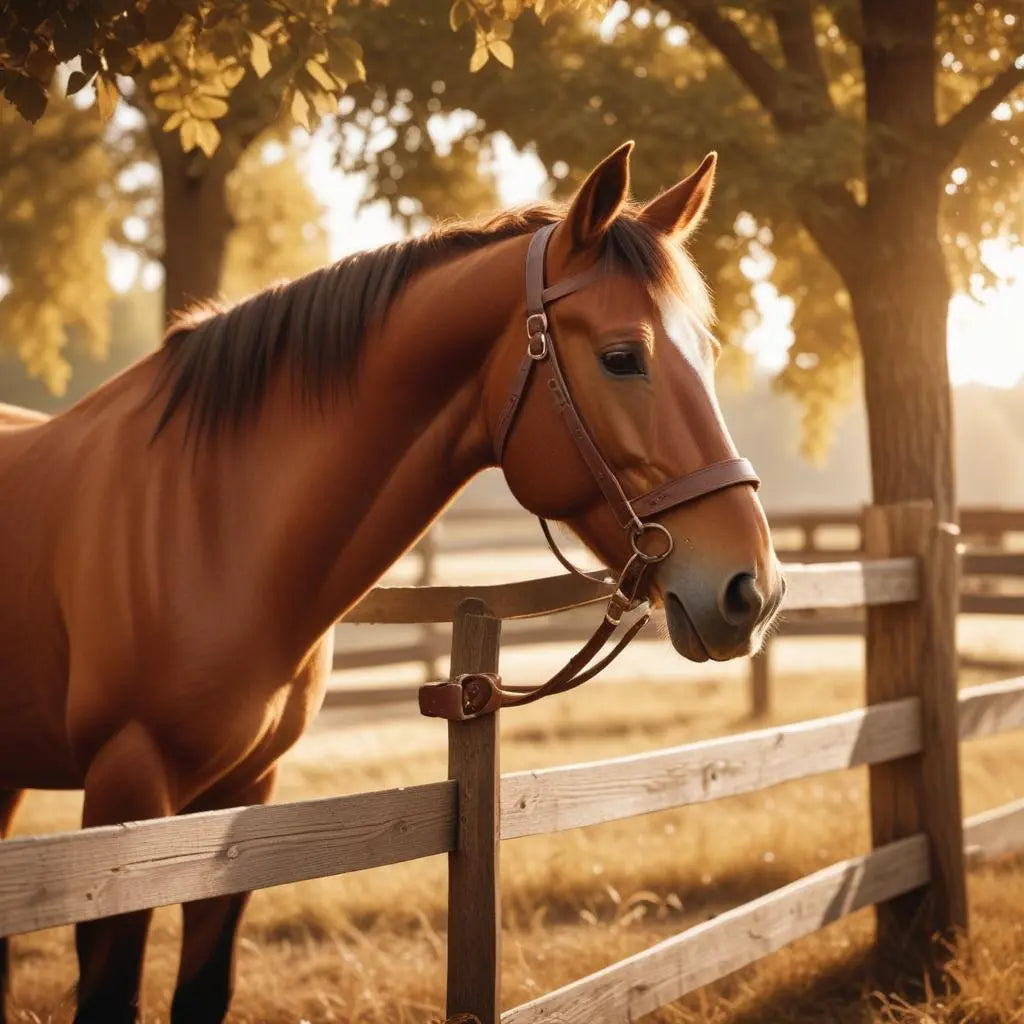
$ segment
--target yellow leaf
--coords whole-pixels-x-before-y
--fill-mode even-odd
[[[310,110],[309,103],[302,91],[296,90],[293,96],[291,107],[291,112],[293,119],[304,127],[309,131],[310,129],[310,122],[309,118]]]
[[[511,69],[514,65],[514,54],[508,43],[496,38],[488,43],[488,50],[496,59],[506,67]]]
[[[184,104],[183,96],[176,92],[163,92],[154,97],[153,103],[156,108],[164,110],[173,111],[181,109]]]
[[[478,45],[474,51],[471,58],[469,67],[471,72],[479,71],[487,62],[489,57],[487,45],[481,46]]]
[[[512,23],[504,19],[494,19],[491,26],[490,37],[494,39],[505,40],[510,39],[512,32]]]
[[[189,152],[198,145],[198,122],[189,117],[182,123],[180,132],[182,147],[185,152]]]
[[[305,68],[308,74],[320,85],[330,93],[337,88],[337,84],[327,70],[319,63],[312,59],[308,59],[305,64]]]
[[[270,55],[268,45],[263,37],[255,33],[250,33],[250,64],[258,77],[263,78],[271,69]]]
[[[452,31],[458,31],[469,19],[472,13],[469,4],[464,0],[455,0],[450,9],[449,21]]]
[[[228,104],[222,99],[200,95],[195,95],[188,97],[186,104],[192,115],[198,119],[208,121],[222,117],[228,112]]]
[[[180,83],[181,79],[180,75],[175,68],[168,74],[154,78],[150,82],[150,88],[153,93],[160,92],[172,89]]]
[[[172,131],[179,127],[184,121],[188,115],[184,109],[180,109],[173,112],[163,124],[163,131],[168,132]]]
[[[221,76],[224,83],[229,90],[234,88],[241,80],[244,76],[245,70],[242,65],[236,63],[227,66],[223,70]]]
[[[332,92],[319,91],[313,97],[313,103],[317,115],[326,116],[338,113],[338,98],[336,94]]]
[[[119,99],[119,93],[116,82],[99,74],[95,80],[97,103],[101,118],[105,121],[112,117]]]
[[[197,128],[197,144],[207,157],[211,157],[215,152],[219,144],[221,136],[217,127],[212,121],[206,120],[195,121]]]

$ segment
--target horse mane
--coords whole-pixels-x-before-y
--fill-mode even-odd
[[[228,308],[206,303],[178,314],[166,332],[161,350],[165,358],[153,393],[167,392],[154,440],[181,407],[188,407],[188,435],[209,436],[228,426],[238,426],[260,409],[273,373],[281,367],[288,368],[304,399],[321,402],[355,376],[364,343],[372,328],[381,324],[399,293],[416,274],[496,242],[530,233],[565,216],[565,208],[550,204],[539,204],[502,213],[484,222],[451,222],[422,235],[354,254],[288,283],[274,286]],[[654,297],[674,292],[706,321],[711,307],[702,277],[689,256],[640,219],[631,207],[614,221],[608,233],[603,256],[610,270],[624,271],[642,283]]]

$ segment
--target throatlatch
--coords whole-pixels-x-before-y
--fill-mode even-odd
[[[601,276],[598,267],[544,287],[546,248],[558,223],[540,228],[531,239],[526,262],[526,310],[527,348],[497,422],[495,434],[495,454],[500,465],[508,437],[531,378],[537,378],[548,392],[581,456],[623,529],[627,531],[633,552],[618,577],[603,618],[590,638],[560,671],[537,687],[504,686],[498,673],[468,673],[446,682],[426,684],[418,691],[421,714],[455,721],[471,719],[507,707],[528,704],[546,696],[571,690],[594,677],[616,658],[650,619],[646,613],[632,623],[606,656],[591,664],[627,613],[643,603],[642,591],[649,569],[670,555],[674,541],[664,525],[644,519],[729,487],[747,483],[758,488],[760,481],[750,462],[744,457],[720,461],[670,481],[636,498],[628,499],[614,473],[596,447],[571,396],[556,353],[546,311],[548,305],[595,282]],[[569,570],[587,579],[612,581],[606,573],[582,573],[556,547],[546,523],[541,519],[543,534],[559,561]],[[644,545],[655,540],[653,551]]]

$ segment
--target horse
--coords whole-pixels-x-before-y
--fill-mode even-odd
[[[0,825],[7,831],[20,793],[31,788],[84,789],[83,828],[268,801],[277,765],[321,707],[331,663],[330,629],[419,537],[474,474],[499,463],[512,494],[529,512],[566,523],[607,566],[623,566],[642,553],[570,433],[538,382],[520,389],[511,423],[507,399],[527,347],[536,360],[556,338],[567,388],[620,493],[642,494],[708,466],[740,462],[713,393],[714,342],[707,289],[684,243],[703,218],[714,181],[716,156],[644,206],[629,199],[630,142],[598,163],[566,206],[539,204],[476,223],[458,223],[341,261],[222,310],[191,311],[172,323],[160,347],[53,419],[7,408],[0,423]],[[668,541],[643,584],[644,597],[665,607],[670,643],[685,658],[724,660],[756,651],[780,604],[784,585],[753,477],[744,475],[648,518]],[[129,1024],[139,1017],[141,970],[150,912],[135,912],[77,925],[77,1024]],[[187,903],[171,1024],[210,1024],[224,1020],[233,991],[235,938],[248,893]],[[524,335],[523,267],[531,240],[543,229],[546,316]],[[559,297],[557,282],[571,278],[577,285]]]

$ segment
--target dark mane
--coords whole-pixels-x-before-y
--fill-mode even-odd
[[[164,339],[165,360],[156,389],[167,394],[155,434],[159,434],[179,408],[188,407],[188,431],[202,437],[232,425],[237,426],[261,407],[272,373],[286,366],[305,398],[322,400],[354,377],[364,342],[371,328],[382,322],[398,294],[417,273],[501,240],[528,234],[564,216],[564,209],[545,204],[504,213],[484,223],[456,223],[442,226],[424,235],[355,254],[287,284],[272,287],[230,308],[202,307],[185,312],[172,323]],[[644,284],[652,294],[680,293],[700,317],[708,314],[707,292],[692,261],[629,211],[616,219],[609,232],[604,255],[610,269],[625,271]]]

